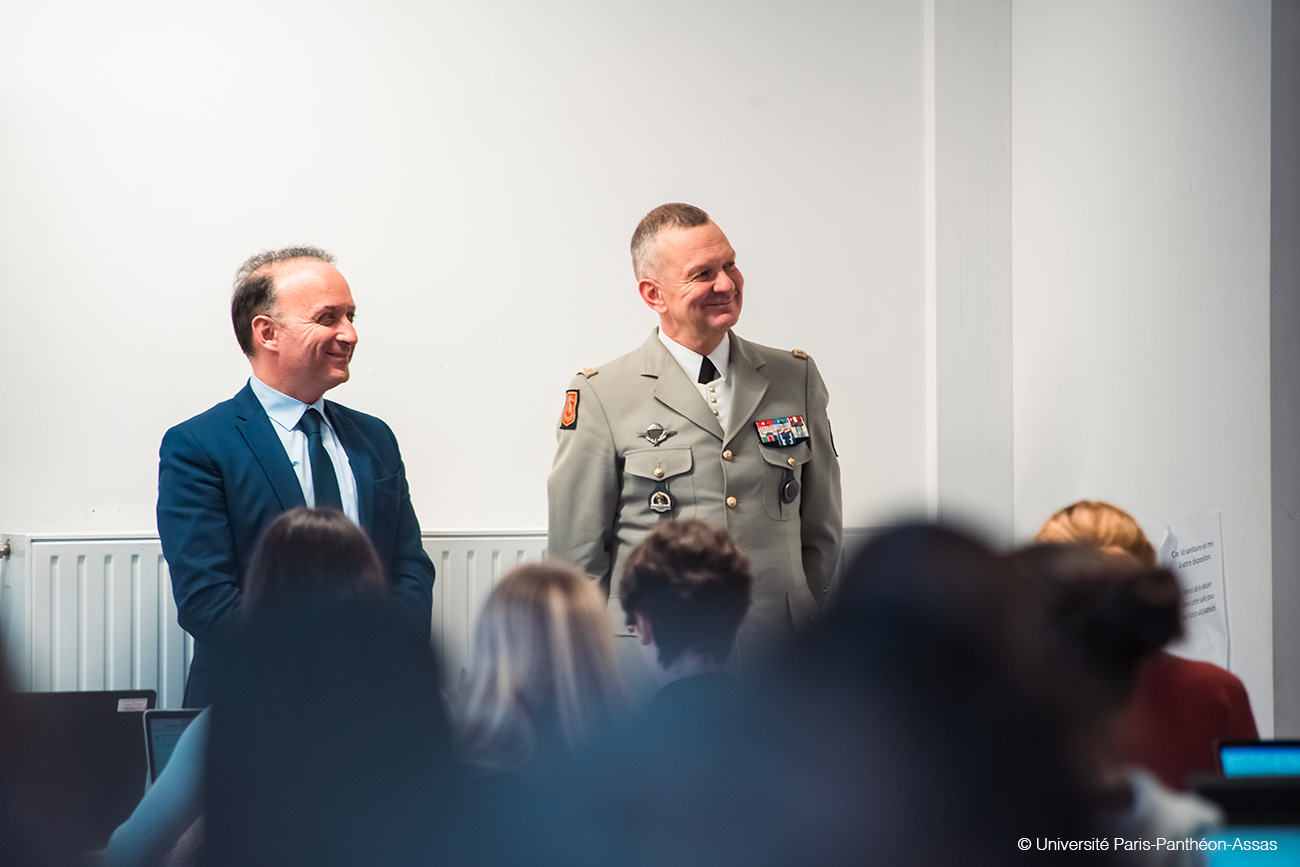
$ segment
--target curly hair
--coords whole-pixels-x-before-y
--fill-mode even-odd
[[[720,663],[726,661],[750,604],[753,578],[750,562],[726,531],[697,519],[661,524],[642,541],[629,557],[620,587],[620,599],[630,626],[638,613],[651,622],[660,665],[668,666],[689,650]]]

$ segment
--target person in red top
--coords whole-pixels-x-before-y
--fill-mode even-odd
[[[1234,674],[1214,664],[1180,658],[1161,649],[1144,662],[1138,674],[1126,722],[1128,761],[1150,771],[1170,788],[1185,789],[1189,775],[1216,771],[1217,765],[1214,748],[1215,740],[1258,740],[1258,732],[1245,687]],[[1147,567],[1156,566],[1156,552],[1134,517],[1110,503],[1084,500],[1059,510],[1045,522],[1034,540],[1041,543],[1074,543],[1122,550]]]

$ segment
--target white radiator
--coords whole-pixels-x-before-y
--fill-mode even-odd
[[[40,691],[123,689],[156,689],[160,708],[181,707],[185,677],[193,651],[192,639],[179,627],[167,569],[157,537],[26,536],[7,535],[12,556],[0,562],[0,623],[10,664],[21,689]],[[448,689],[455,688],[471,658],[473,630],[477,615],[496,582],[516,564],[541,560],[546,546],[545,532],[494,531],[473,533],[425,533],[422,541],[436,568],[431,632],[441,652]],[[846,553],[850,553],[874,531],[848,528],[845,533]]]
[[[11,558],[0,561],[0,622],[9,662],[21,689],[39,691],[123,689],[156,689],[160,708],[181,707],[185,676],[193,651],[193,640],[178,626],[168,570],[157,537],[24,536],[8,534]],[[540,559],[545,549],[545,533],[424,534],[424,545],[437,568],[433,606],[433,634],[442,654],[449,685],[456,683],[468,663],[474,620],[496,581],[516,563]]]
[[[180,707],[185,676],[192,653],[192,641],[177,624],[168,572],[157,537],[128,538],[5,536],[11,546],[11,558],[3,563],[3,579],[0,583],[0,621],[12,669],[20,688],[38,691],[156,689],[160,707]]]
[[[447,690],[451,691],[458,685],[471,657],[473,630],[478,614],[495,584],[509,570],[520,563],[539,561],[546,550],[546,536],[543,531],[532,533],[483,533],[472,535],[444,533],[426,533],[423,540],[425,549],[434,562],[436,573],[433,596],[433,638],[441,653]]]

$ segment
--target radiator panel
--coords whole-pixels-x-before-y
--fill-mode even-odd
[[[6,576],[6,593],[0,600],[5,606],[25,604],[26,612],[4,618],[7,630],[16,628],[20,634],[8,637],[21,687],[35,691],[156,689],[161,707],[180,707],[192,644],[176,622],[169,578],[157,539],[30,539],[27,543],[25,576]]]
[[[114,539],[65,537],[9,536],[15,555],[3,564],[3,581],[0,585],[0,620],[11,667],[21,689],[39,691],[126,689],[155,689],[162,709],[182,706],[185,677],[193,654],[193,639],[179,627],[169,574],[157,538]],[[469,662],[475,618],[497,580],[515,564],[540,559],[545,549],[544,533],[514,534],[426,534],[423,542],[438,571],[434,589],[432,633],[441,654],[448,687],[454,687]]]

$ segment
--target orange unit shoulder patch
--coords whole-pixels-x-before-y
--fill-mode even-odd
[[[561,419],[560,429],[565,430],[571,430],[576,429],[578,418],[578,409],[580,393],[577,389],[566,390],[566,397]]]

